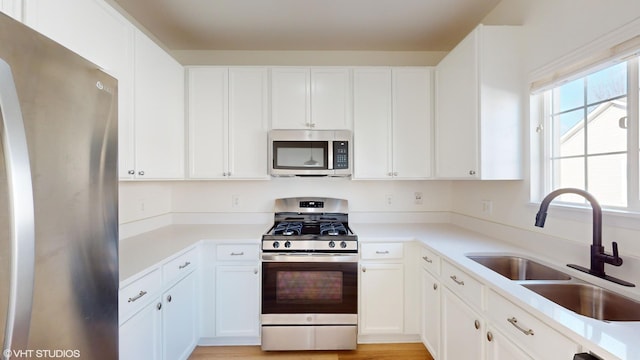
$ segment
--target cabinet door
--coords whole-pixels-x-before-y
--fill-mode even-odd
[[[404,264],[392,263],[362,263],[360,275],[360,295],[359,330],[361,334],[403,334],[404,326]]]
[[[519,348],[500,332],[490,327],[486,333],[487,349],[487,360],[532,360],[533,358],[527,355],[524,351]]]
[[[309,102],[310,96],[310,74],[308,68],[283,67],[281,68],[272,68],[271,73],[272,124],[272,129],[306,129],[311,127],[310,116],[310,106]]]
[[[259,336],[259,312],[260,286],[259,263],[248,265],[221,265],[216,267],[216,336]]]
[[[393,172],[395,177],[405,179],[423,179],[431,176],[432,140],[431,68],[393,68]]]
[[[184,178],[184,71],[182,66],[145,35],[136,29],[135,40],[135,156],[136,177],[142,179],[179,179]]]
[[[221,178],[227,170],[227,141],[226,124],[228,116],[228,68],[204,67],[188,68],[188,101],[189,149],[189,177],[199,179]]]
[[[162,340],[164,359],[187,359],[189,355],[195,347],[196,340],[196,275],[192,272],[163,294],[163,335]]]
[[[391,176],[391,150],[392,145],[391,138],[392,97],[391,68],[356,68],[353,72],[354,82],[353,102],[354,112],[354,179],[385,179]]]
[[[311,121],[313,129],[351,129],[351,102],[350,75],[348,69],[336,68],[311,68]]]
[[[478,32],[474,31],[459,43],[438,65],[436,69],[436,117],[435,136],[436,176],[446,178],[476,178],[480,175],[479,170],[478,124],[479,120],[479,93]]]
[[[252,178],[268,178],[267,154],[268,110],[268,73],[266,68],[230,68],[229,73],[229,124],[228,128],[229,144],[229,166],[227,171],[231,177],[247,179]]]
[[[426,269],[421,269],[421,281],[422,301],[421,306],[422,314],[421,335],[423,343],[434,359],[439,359],[440,331],[440,314],[441,310],[440,289],[440,284]]]
[[[454,294],[443,286],[442,297],[442,358],[446,360],[473,359],[484,359],[483,325],[480,316]]]
[[[124,360],[130,360],[147,359],[162,360],[161,347],[161,324],[162,304],[160,300],[156,300],[148,305],[120,326],[119,331],[119,359]]]

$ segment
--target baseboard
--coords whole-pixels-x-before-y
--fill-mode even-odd
[[[206,338],[200,338],[198,342],[198,346],[250,346],[261,345],[260,337],[208,337]]]
[[[362,335],[358,335],[358,344],[369,344],[392,343],[415,343],[422,342],[419,334],[388,334],[364,335],[360,334]]]

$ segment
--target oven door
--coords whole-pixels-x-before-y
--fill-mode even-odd
[[[263,317],[268,314],[357,314],[357,261],[351,260],[357,256],[322,256],[319,260],[308,256],[284,255],[277,258],[292,258],[293,261],[262,261],[262,311]],[[294,260],[303,256],[305,260]],[[335,261],[342,258],[348,261]]]

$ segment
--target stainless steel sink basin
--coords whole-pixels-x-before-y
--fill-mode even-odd
[[[570,276],[560,271],[551,268],[529,259],[516,256],[504,255],[479,255],[475,256],[467,256],[467,257],[504,276],[512,280],[571,280]]]
[[[543,283],[535,284],[522,284],[527,288],[555,303],[579,314],[596,319],[610,321],[640,321],[640,302],[636,301],[599,287],[590,284],[554,283]]]

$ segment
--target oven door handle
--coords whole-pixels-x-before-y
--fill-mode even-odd
[[[311,254],[297,253],[289,254],[291,253],[284,254],[280,253],[276,254],[272,254],[262,253],[262,260],[266,262],[358,262],[358,254]]]

